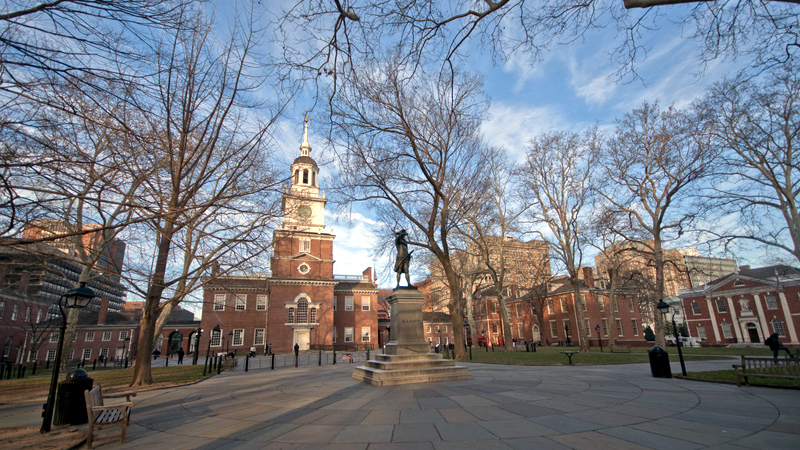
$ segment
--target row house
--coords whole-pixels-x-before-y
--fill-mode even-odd
[[[429,343],[432,350],[439,346],[440,349],[454,342],[454,331],[452,325],[450,314],[439,312],[423,312],[423,323],[425,340]]]
[[[549,285],[545,295],[522,291],[513,286],[507,288],[506,300],[511,328],[511,339],[521,342],[536,342],[542,345],[561,345],[578,344],[578,313],[574,299],[574,291],[566,277],[557,277]],[[634,293],[617,290],[615,302],[611,302],[609,289],[605,289],[605,283],[595,283],[593,268],[585,267],[581,269],[581,294],[583,301],[579,306],[583,313],[585,327],[589,332],[588,338],[591,346],[604,345],[646,346],[643,330],[643,324],[637,297]],[[485,337],[491,345],[503,345],[504,341],[498,301],[491,290],[486,290],[474,301],[474,315],[478,339]],[[536,311],[541,311],[542,319],[541,324]]]
[[[752,269],[744,268],[738,272],[717,279],[701,287],[682,291],[679,296],[685,316],[690,335],[695,336],[710,344],[750,344],[763,347],[763,341],[773,333],[777,333],[784,344],[797,346],[800,321],[796,319],[800,312],[800,269],[782,265]]]

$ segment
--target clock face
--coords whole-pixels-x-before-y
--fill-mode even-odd
[[[306,219],[307,219],[311,216],[312,212],[311,208],[310,207],[306,205],[301,205],[298,210],[298,214],[301,218]]]

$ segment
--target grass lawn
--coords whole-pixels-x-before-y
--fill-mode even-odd
[[[479,349],[473,348],[473,362],[496,364],[521,365],[568,365],[568,359],[566,355],[559,353],[563,351],[579,351],[579,347],[539,347],[536,352],[507,352],[498,350],[486,352],[483,348]],[[598,348],[591,348],[590,352],[581,352],[573,356],[572,360],[575,365],[594,365],[617,364],[646,363],[650,361],[647,351],[651,348],[632,348],[632,353],[610,353],[607,348],[601,353]],[[730,351],[725,353],[719,350],[741,350],[735,349],[714,348],[714,352],[705,353],[701,352],[684,352],[685,361],[699,360],[720,359],[726,356],[739,355],[743,352]],[[677,348],[669,348],[670,361],[678,361]],[[690,350],[704,350],[698,348]]]
[[[0,403],[40,400],[44,401],[47,395],[51,378],[49,374],[41,375],[37,372],[37,376],[20,379],[0,380]],[[152,373],[155,386],[161,387],[184,384],[203,379],[203,365],[182,365],[176,366],[152,368]],[[93,378],[95,387],[100,383],[106,392],[137,390],[128,388],[133,376],[133,368],[126,369],[106,369],[93,371],[87,370],[89,377]],[[58,381],[64,381],[66,373],[61,373]]]
[[[703,372],[688,372],[688,379],[697,379],[709,381],[736,383],[736,377],[734,371],[732,370],[726,370]],[[751,386],[779,387],[786,388],[800,389],[800,380],[765,378],[750,376],[749,381]]]

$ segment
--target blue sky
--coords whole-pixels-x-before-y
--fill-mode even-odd
[[[522,54],[503,64],[495,65],[484,47],[471,49],[465,68],[485,76],[485,90],[491,100],[491,109],[482,130],[487,143],[505,148],[513,158],[520,159],[524,154],[526,143],[536,135],[552,130],[581,131],[597,123],[603,128],[612,129],[616,118],[647,101],[659,101],[662,106],[684,107],[700,96],[709,85],[735,73],[743,64],[729,61],[712,61],[703,72],[696,56],[695,42],[683,39],[679,27],[665,21],[662,28],[644,36],[651,45],[648,57],[637,64],[639,78],[617,76],[617,69],[610,55],[617,43],[614,30],[591,31],[578,42],[562,46],[556,45],[543,55],[542,61],[532,66]],[[365,217],[359,208],[349,214],[338,213],[330,206],[326,213],[326,223],[336,235],[334,255],[336,261],[334,272],[338,274],[359,274],[368,266],[376,266],[380,285],[394,286],[394,274],[390,271],[391,255],[376,256],[373,251],[374,233],[385,231],[386,227],[373,218]],[[288,163],[297,155],[302,136],[302,112],[311,106],[298,102],[294,111],[290,111],[280,123],[279,138]],[[325,162],[332,154],[325,148],[323,131],[312,122],[309,139],[313,149],[312,156],[319,162]],[[758,253],[751,253],[742,261],[756,265],[766,263]],[[323,165],[321,183],[323,190],[333,169],[331,165]],[[583,263],[593,265],[593,259]]]

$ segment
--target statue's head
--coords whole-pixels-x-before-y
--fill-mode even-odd
[[[400,230],[395,232],[395,235],[398,236],[407,236],[407,233],[405,229],[400,229]]]

